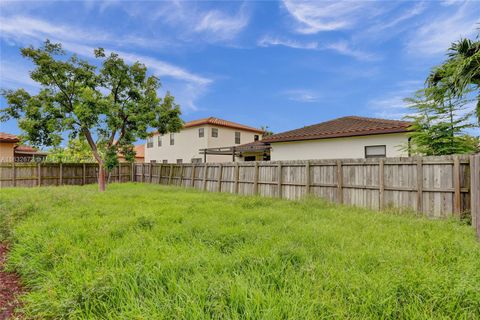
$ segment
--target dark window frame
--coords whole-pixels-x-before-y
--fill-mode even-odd
[[[205,135],[204,128],[199,128],[198,131],[198,136],[199,138],[203,138]]]
[[[170,133],[170,145],[174,145],[175,144],[175,140],[174,133]]]
[[[219,132],[218,128],[212,128],[211,133],[211,137],[216,138],[218,138],[219,134]]]
[[[386,156],[386,145],[369,145],[364,147],[364,152],[365,158],[385,158]],[[383,147],[384,149],[384,154],[382,155],[368,155],[367,153],[367,149],[371,147]]]
[[[241,132],[237,132],[236,130],[235,135],[235,141],[234,139],[235,144],[241,144]]]
[[[157,139],[157,146],[160,147],[162,146],[162,135],[159,135]]]
[[[176,163],[179,164],[183,164],[183,159],[176,159]]]
[[[147,148],[152,148],[153,146],[153,137],[148,137],[147,140],[147,144],[146,142]]]

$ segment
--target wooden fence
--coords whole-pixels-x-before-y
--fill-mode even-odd
[[[367,159],[317,160],[307,161],[251,162],[191,164],[135,164],[135,181],[191,187],[207,191],[226,192],[247,195],[256,195],[289,199],[298,199],[308,194],[325,198],[334,202],[376,209],[399,208],[422,212],[431,217],[459,216],[470,211],[470,160],[468,156],[444,156],[440,157]]]
[[[98,164],[94,163],[67,163],[63,164],[55,163],[0,163],[0,188],[11,187],[55,186],[56,185],[82,185],[86,184],[97,183],[98,179]],[[120,167],[115,168],[110,175],[110,182],[125,182],[133,180],[132,171],[133,166],[130,164],[121,164]]]
[[[452,156],[405,158],[321,160],[300,161],[216,163],[196,164],[123,164],[111,173],[109,182],[125,182],[130,181],[191,187],[207,191],[224,192],[245,195],[255,195],[288,199],[298,199],[307,195],[322,197],[333,202],[375,209],[398,208],[421,212],[428,216],[437,218],[462,215],[471,212],[474,225],[480,233],[480,155],[474,156]],[[0,187],[62,185],[80,185],[97,182],[98,168],[96,164],[0,164]]]

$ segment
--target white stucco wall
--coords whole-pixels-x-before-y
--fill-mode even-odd
[[[408,144],[408,136],[404,133],[387,134],[342,138],[323,139],[302,141],[285,142],[271,143],[271,160],[293,160],[328,159],[353,158],[365,158],[365,146],[382,145],[386,145],[386,157],[393,157],[408,156],[408,152],[400,150],[401,146]]]
[[[192,158],[201,158],[203,163],[203,154],[199,154],[199,149],[219,147],[229,147],[235,145],[235,132],[241,132],[241,137],[240,144],[242,144],[254,141],[254,135],[257,133],[224,127],[208,125],[186,128],[177,133],[174,133],[175,139],[175,143],[172,147],[170,144],[170,134],[165,134],[162,138],[162,146],[158,148],[157,140],[158,134],[153,137],[153,147],[148,149],[145,143],[145,162],[148,163],[155,159],[158,164],[165,160],[171,163],[176,163],[177,159],[182,159],[184,163],[190,163]],[[207,162],[231,162],[233,156],[223,155],[207,155]],[[204,137],[200,138],[198,135],[198,128],[204,128]],[[212,137],[212,128],[218,128],[218,137]]]

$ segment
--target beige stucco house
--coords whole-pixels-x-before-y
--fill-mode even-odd
[[[408,132],[411,123],[402,121],[352,116],[348,116],[272,135],[254,144],[248,144],[237,147],[237,159],[241,161],[246,159],[245,154],[250,159],[259,161],[268,153],[272,161],[279,160],[299,160],[353,158],[388,157],[395,157],[408,156],[408,151],[405,150],[409,142]],[[251,157],[256,154],[256,158]]]
[[[29,162],[35,159],[44,159],[47,154],[29,146],[19,144],[21,141],[19,137],[15,135],[2,132],[0,132],[0,162]]]
[[[234,146],[258,140],[262,138],[263,131],[259,129],[241,124],[213,117],[186,122],[181,132],[162,135],[158,133],[153,133],[147,140],[145,147],[145,162],[170,163],[192,163],[215,162],[232,162],[232,155],[219,153],[215,154],[203,154],[200,150],[212,148],[217,148]]]

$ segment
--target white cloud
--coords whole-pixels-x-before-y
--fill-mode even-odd
[[[279,46],[283,46],[296,49],[315,50],[331,50],[343,55],[352,57],[358,60],[367,61],[378,60],[379,58],[377,55],[357,49],[353,48],[347,41],[340,41],[324,45],[320,45],[317,41],[304,42],[296,40],[288,39],[277,37],[265,36],[258,41],[257,45],[261,47]]]
[[[282,95],[286,96],[288,100],[307,103],[316,102],[320,99],[319,95],[312,91],[307,89],[290,89],[292,90],[287,90],[282,92]]]
[[[374,16],[379,13],[378,3],[366,1],[304,1],[284,0],[283,3],[286,9],[298,23],[295,31],[305,34],[312,34],[324,31],[331,31],[352,28],[357,22],[363,18]]]
[[[352,48],[348,42],[344,41],[338,41],[338,42],[327,45],[326,48],[329,49],[336,51],[341,54],[343,55],[350,56],[358,60],[370,61],[379,59],[379,57],[375,54]]]
[[[298,49],[318,49],[319,47],[318,42],[315,41],[311,42],[303,42],[295,40],[285,39],[275,37],[265,36],[256,43],[261,47],[279,46],[283,46]]]
[[[117,36],[103,30],[89,30],[85,28],[78,28],[62,24],[56,24],[43,20],[27,16],[13,16],[7,17],[3,16],[0,25],[0,37],[8,40],[12,40],[23,43],[43,41],[47,38],[54,39],[60,39],[63,41],[73,41],[82,43],[101,44],[103,45],[108,44],[123,47],[130,47],[134,46],[148,48],[155,48],[167,46],[167,42],[159,39],[154,40],[141,37],[131,34],[124,34],[121,36]]]
[[[423,25],[414,32],[407,44],[407,51],[415,54],[428,55],[432,55],[444,53],[450,47],[451,43],[463,37],[469,37],[475,34],[475,30],[478,26],[480,19],[477,3],[472,3],[466,2],[455,8],[451,8],[447,14],[425,21]]]
[[[218,10],[209,11],[202,16],[200,18],[197,24],[194,29],[197,32],[203,32],[207,33],[210,37],[214,37],[218,40],[230,40],[237,36],[237,34],[245,28],[249,22],[249,18],[242,8],[237,14],[233,15],[228,15]]]

